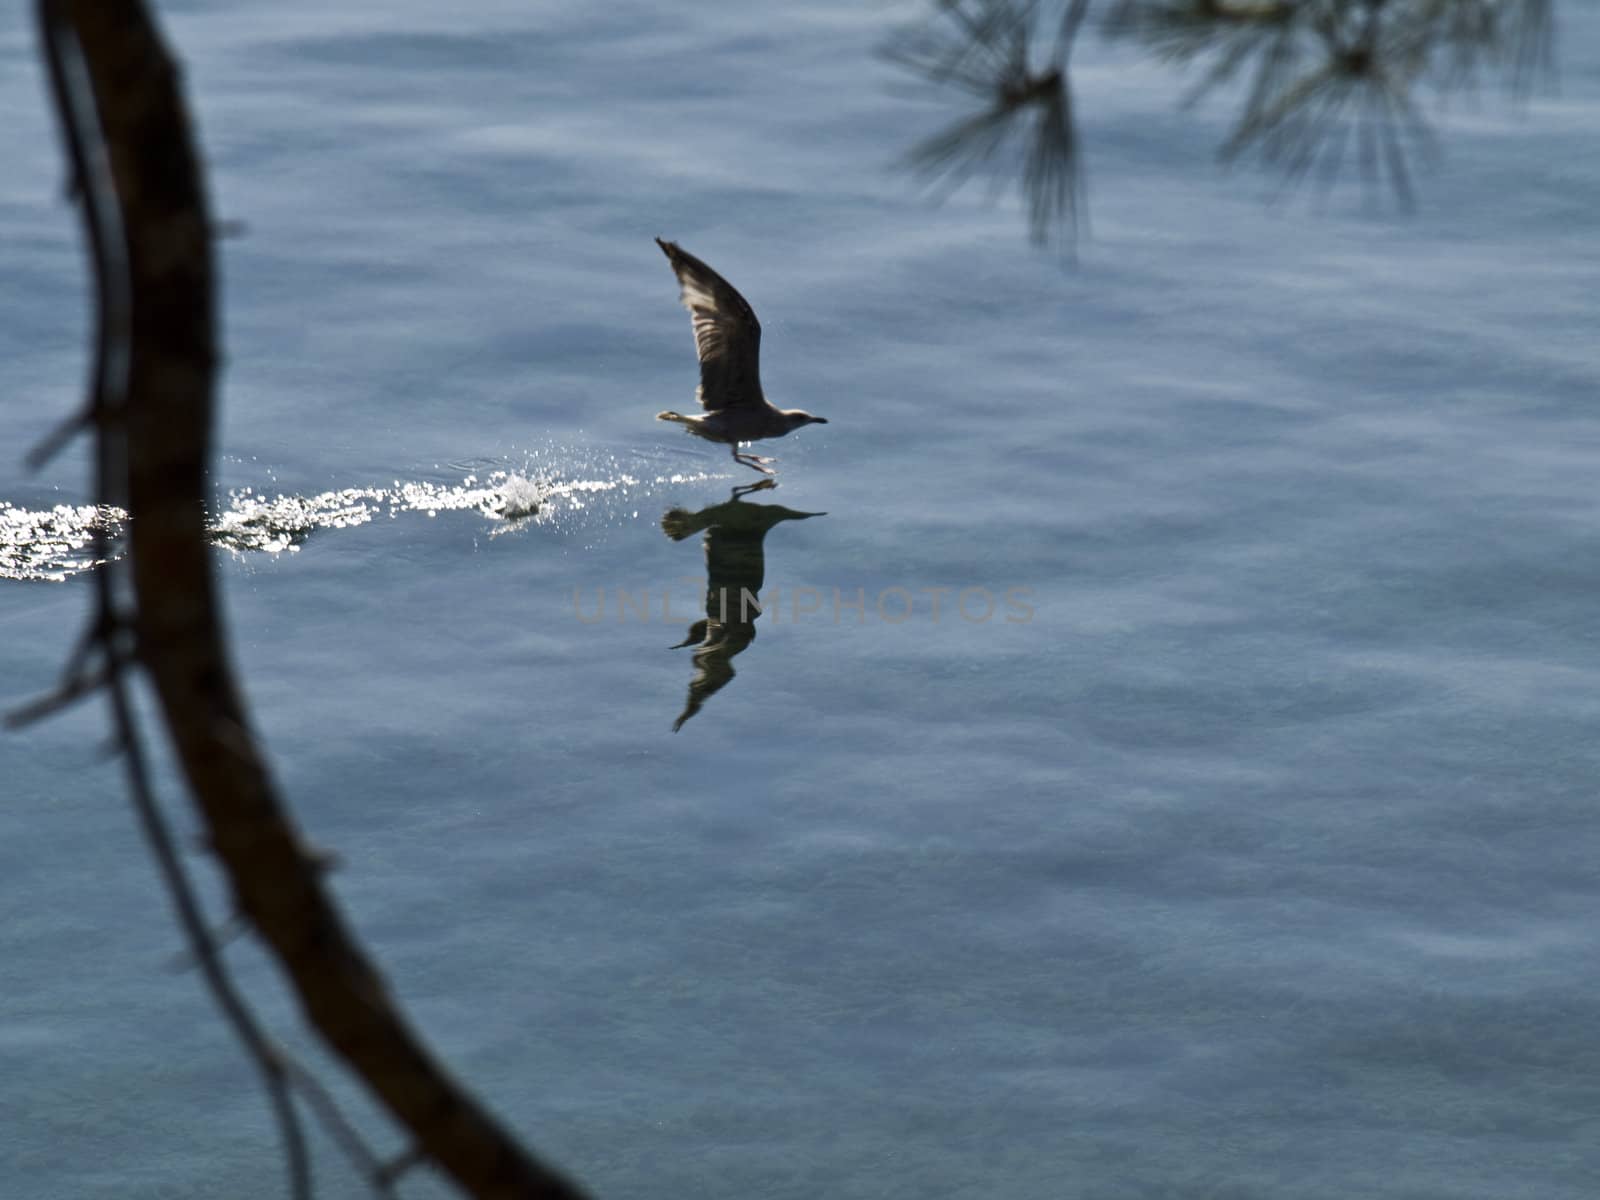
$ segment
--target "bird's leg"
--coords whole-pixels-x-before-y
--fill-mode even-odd
[[[738,450],[737,443],[732,446],[732,457],[736,461],[768,476],[776,473],[761,463],[768,461],[753,455],[743,454]]]
[[[759,463],[772,463],[778,461],[776,457],[765,457],[746,451],[742,452],[737,449],[737,445],[749,443],[735,443],[735,455],[740,458],[748,462]]]

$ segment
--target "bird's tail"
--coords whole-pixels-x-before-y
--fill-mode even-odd
[[[657,419],[660,420],[685,424],[692,424],[693,418],[685,416],[674,411],[665,411],[657,414]]]

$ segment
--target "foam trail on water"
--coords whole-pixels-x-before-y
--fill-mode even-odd
[[[6,501],[0,501],[0,578],[58,582],[100,564],[92,555],[96,528],[103,523],[113,531],[120,528],[127,514],[114,507],[60,504],[48,509],[32,510],[20,508]]]
[[[636,518],[638,511],[624,513],[610,501],[639,499],[663,487],[721,479],[727,475],[700,471],[657,472],[635,468],[588,478],[565,478],[549,469],[535,472],[505,468],[466,475],[457,484],[395,480],[388,486],[348,487],[312,495],[270,494],[248,486],[229,493],[227,505],[209,525],[214,542],[236,554],[294,552],[312,533],[363,526],[380,516],[396,517],[406,513],[476,512],[494,524],[491,537],[532,525],[567,527],[598,520],[615,523]],[[59,505],[47,510],[27,510],[0,500],[0,578],[58,582],[99,565],[92,554],[96,524],[104,521],[112,534],[113,556],[120,554],[119,535],[128,514],[113,507]]]

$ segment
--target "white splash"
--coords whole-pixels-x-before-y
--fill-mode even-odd
[[[21,509],[6,501],[0,501],[0,579],[60,581],[100,564],[93,553],[96,530],[101,524],[114,533],[126,518],[126,513],[118,508],[63,504],[41,510]]]
[[[660,475],[622,471],[596,478],[564,478],[552,471],[496,469],[485,475],[466,474],[458,484],[396,480],[386,487],[349,487],[311,495],[269,494],[248,486],[229,493],[227,506],[209,526],[215,543],[237,555],[294,553],[313,532],[359,527],[381,516],[395,517],[408,513],[476,512],[493,523],[492,537],[534,525],[639,519],[636,501],[657,488],[726,478],[712,472],[677,472]],[[92,553],[97,523],[104,522],[112,538],[114,558],[121,552],[116,542],[127,513],[113,507],[58,505],[48,510],[30,511],[0,500],[0,579],[60,581],[100,564]]]

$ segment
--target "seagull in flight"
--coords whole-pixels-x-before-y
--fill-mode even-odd
[[[801,410],[783,410],[767,402],[759,380],[760,325],[750,305],[731,285],[707,265],[675,244],[657,237],[656,242],[664,252],[681,286],[681,302],[690,311],[700,368],[700,385],[696,395],[705,413],[687,416],[673,411],[660,412],[657,419],[681,424],[695,436],[731,446],[733,460],[768,475],[776,473],[767,465],[777,460],[739,451],[740,445],[762,439],[780,437],[804,425],[828,421]]]

